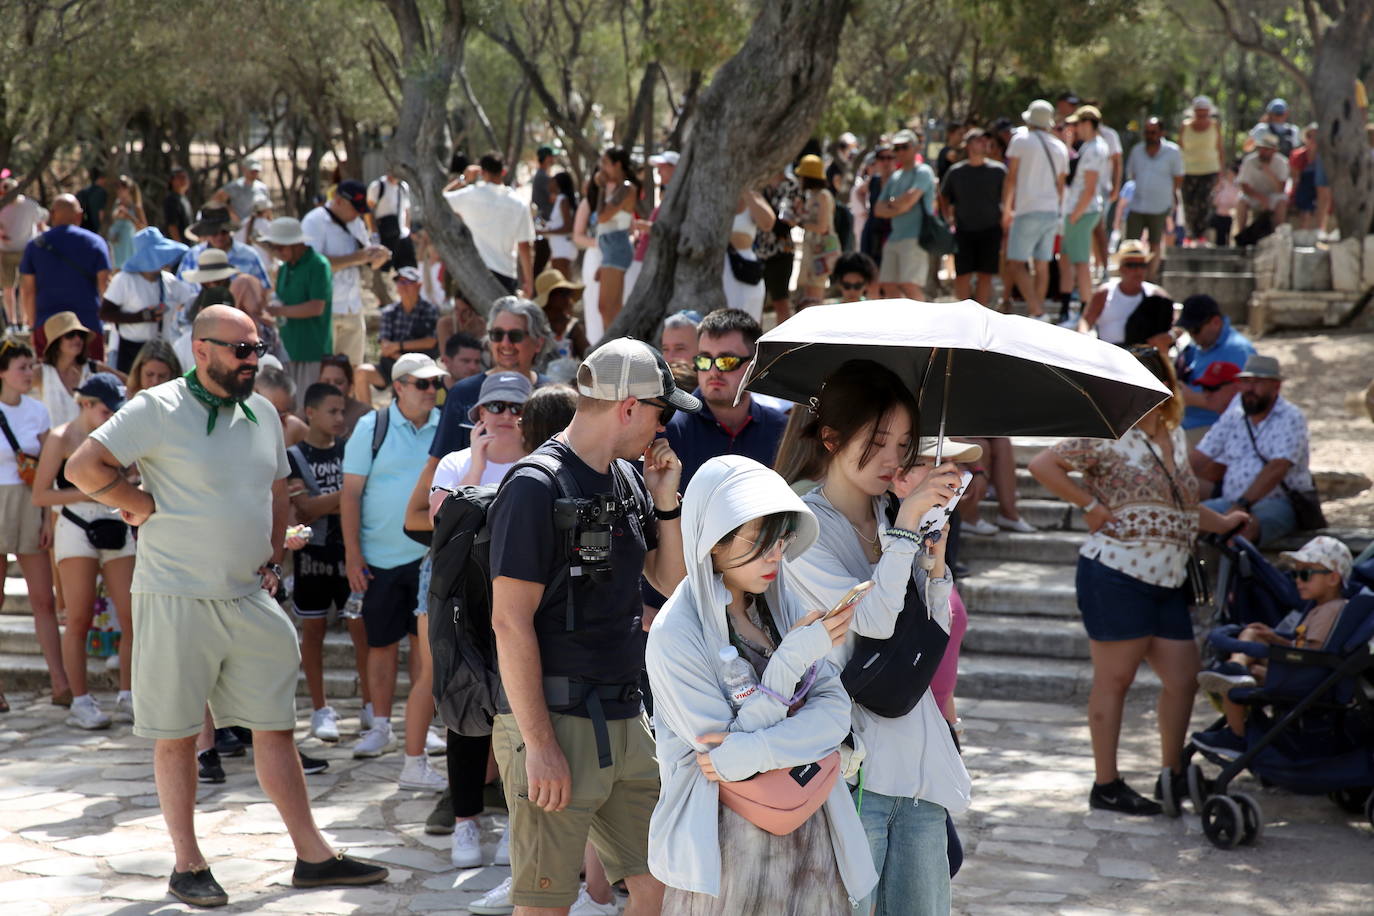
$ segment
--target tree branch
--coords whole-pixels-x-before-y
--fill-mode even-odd
[[[1221,15],[1227,33],[1236,44],[1244,49],[1265,55],[1283,67],[1310,97],[1310,83],[1308,75],[1292,61],[1280,50],[1265,42],[1259,25],[1252,15],[1249,20],[1252,27],[1252,34],[1248,35],[1244,34],[1236,23],[1237,11],[1229,0],[1213,0],[1213,5]],[[1313,41],[1318,40],[1319,36],[1313,35]]]

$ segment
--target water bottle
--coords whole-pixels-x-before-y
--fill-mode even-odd
[[[734,646],[727,646],[719,650],[719,656],[725,667],[724,683],[730,695],[730,700],[733,708],[738,711],[747,699],[757,691],[758,685],[756,674],[752,666],[741,657]]]
[[[360,619],[362,615],[362,609],[364,597],[364,593],[360,592],[352,592],[349,596],[344,606],[341,611],[341,616],[343,620]]]

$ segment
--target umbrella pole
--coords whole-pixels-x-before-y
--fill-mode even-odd
[[[942,461],[948,403],[951,385],[953,348],[947,348],[946,352],[944,385],[942,396],[941,414],[937,438],[935,464],[939,465]]]

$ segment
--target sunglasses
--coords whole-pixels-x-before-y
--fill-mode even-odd
[[[1298,569],[1290,571],[1290,574],[1296,581],[1307,582],[1316,576],[1329,574],[1333,571],[1324,569]]]
[[[488,332],[488,339],[495,343],[500,343],[507,339],[513,344],[519,344],[525,340],[529,335],[526,331],[518,330],[493,329]]]
[[[884,160],[889,161],[895,159],[895,156],[888,154],[883,154],[876,156],[876,160]]]
[[[730,354],[724,354],[713,357],[702,354],[694,357],[693,362],[695,369],[699,372],[707,372],[713,367],[722,372],[730,372],[734,371],[747,361],[748,357]]]
[[[232,343],[213,338],[205,337],[200,340],[231,349],[234,357],[239,360],[246,360],[251,353],[260,358],[268,352],[268,345],[262,341],[250,342],[244,341]]]
[[[494,415],[500,415],[508,411],[514,417],[519,417],[523,414],[524,404],[498,401],[494,401],[477,405],[480,409]]]
[[[438,391],[441,386],[437,379],[424,378],[416,379],[410,378],[400,380],[402,384],[407,384],[412,386],[417,390],[422,392],[430,390],[431,387]]]
[[[762,552],[759,556],[766,558],[778,553],[785,555],[792,545],[798,538],[797,532],[791,532],[777,539]],[[743,541],[753,546],[753,540],[739,535],[732,535],[732,539]]]
[[[852,291],[862,290],[868,285],[866,282],[862,281],[855,283],[841,281],[839,285],[842,289]]]
[[[81,330],[74,330],[66,333],[60,339],[64,340],[74,338],[80,338],[84,339],[86,335],[86,332]]]
[[[1138,269],[1143,270],[1149,266],[1146,262],[1133,261],[1129,262],[1124,262],[1120,264],[1120,270],[1133,269]]]
[[[665,402],[651,399],[641,399],[642,402],[659,408],[658,426],[667,426],[678,410],[676,407]]]

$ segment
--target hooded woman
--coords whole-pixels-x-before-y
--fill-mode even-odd
[[[848,911],[871,890],[877,879],[861,824],[843,780],[836,780],[822,808],[795,830],[779,837],[763,830],[719,802],[720,783],[744,780],[766,771],[814,763],[837,751],[850,732],[850,702],[829,655],[848,630],[848,609],[821,621],[822,611],[806,612],[788,587],[781,560],[802,554],[817,538],[817,520],[776,473],[742,456],[722,456],[707,461],[692,479],[683,502],[683,543],[688,574],[654,621],[648,638],[646,664],[653,692],[661,792],[650,826],[649,866],[667,888],[662,912],[678,914],[830,914]],[[732,645],[757,673],[760,688],[734,709],[720,651]]]

